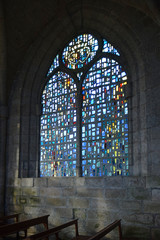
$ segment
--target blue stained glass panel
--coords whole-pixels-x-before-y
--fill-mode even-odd
[[[57,55],[54,59],[53,63],[51,65],[47,74],[48,77],[49,75],[49,74],[53,72],[53,70],[57,68],[59,65],[59,55]]]
[[[73,39],[64,50],[62,56],[62,60],[66,67],[72,69],[78,69],[83,67],[91,61],[94,57],[99,47],[98,44],[98,40],[95,38],[90,34],[82,34]],[[80,77],[80,75],[77,76]]]
[[[120,65],[114,60],[106,58],[102,58],[90,69],[82,85],[83,98],[82,121],[82,128],[86,130],[86,134],[82,136],[82,153],[85,145],[85,154],[82,154],[82,162],[85,158],[86,164],[83,168],[83,176],[103,176],[107,174],[107,176],[128,175],[128,137],[126,137],[124,133],[128,133],[128,119],[126,116],[128,113],[128,103],[125,97],[124,87],[127,83],[127,78],[126,74]],[[90,127],[92,122],[94,122],[94,126]],[[99,79],[100,76],[101,82]]]
[[[121,54],[117,51],[118,50],[114,48],[109,42],[104,39],[103,42],[104,46],[103,44],[103,48],[102,52],[106,52],[118,55],[119,57],[120,55]]]
[[[76,148],[77,128],[76,103],[76,99],[77,89],[73,79],[67,74],[62,72],[58,72],[49,80],[43,92],[42,97],[42,103],[41,128],[41,142],[40,171],[40,176],[76,176],[76,169],[75,164],[76,158],[76,154],[77,146]]]

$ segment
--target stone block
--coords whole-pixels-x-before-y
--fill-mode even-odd
[[[155,214],[153,213],[158,214],[160,213],[160,202],[158,201],[143,201],[144,214],[145,213],[152,213]]]
[[[152,214],[148,214],[139,213],[135,214],[128,214],[125,216],[123,218],[124,221],[129,224],[135,224],[133,223],[146,225],[150,226],[153,226],[154,222],[154,219]]]
[[[48,205],[52,205],[50,206],[56,207],[61,206],[62,207],[66,207],[66,205],[67,203],[65,198],[52,198],[48,197],[50,198],[46,198],[46,204]]]
[[[58,188],[54,187],[54,188],[49,187],[47,188],[44,187],[40,188],[40,196],[56,197],[60,196],[58,197],[62,196],[62,193],[63,189],[62,188]]]
[[[160,134],[160,127],[158,126],[154,127],[152,127],[151,130],[151,135],[152,139],[158,139],[159,141],[160,136],[159,138]]]
[[[127,190],[128,197],[129,199],[142,200],[147,200],[151,199],[151,191],[150,189],[146,189],[138,187],[136,188],[132,188]]]
[[[94,209],[109,210],[115,212],[119,210],[119,205],[121,203],[117,200],[112,200],[114,199],[110,200],[100,199],[101,198],[97,199],[91,198],[90,201],[90,208],[96,210]]]
[[[134,238],[139,239],[149,240],[151,239],[150,232],[150,228],[146,227],[145,227],[142,225],[135,226],[137,225],[134,224],[130,225],[124,224],[126,225],[122,225],[123,233],[124,240],[126,238],[132,238],[130,239]]]
[[[123,188],[123,177],[119,176],[113,176],[111,177],[105,177],[104,180],[104,187],[105,189],[112,188]]]
[[[160,188],[160,176],[150,176],[146,177],[146,187],[149,188]]]
[[[59,179],[61,183],[61,187],[68,187],[76,185],[75,184],[75,177],[61,177],[63,178],[59,178]]]
[[[49,178],[48,179],[48,185],[49,189],[51,187],[61,187],[61,178],[51,177]]]
[[[62,189],[62,196],[66,197],[75,196],[76,195],[76,191],[75,188],[71,187],[66,187]]]
[[[56,218],[61,218],[69,220],[70,218],[70,221],[73,217],[73,212],[71,208],[59,208],[61,207],[56,208],[56,205],[53,210],[52,215],[58,217]]]
[[[160,227],[160,214],[158,215],[156,215],[155,220],[155,226]]]
[[[93,219],[97,218],[98,214],[98,209],[94,209],[94,212],[93,209],[89,209],[91,208],[87,209],[88,220],[89,219]]]
[[[98,209],[90,209],[87,211],[88,215],[88,220],[97,219],[98,222],[102,222],[107,225],[108,224],[115,220],[115,219],[119,219],[122,218],[122,214],[120,213],[118,209],[116,210],[118,211],[113,213],[112,210],[108,209],[104,210],[106,209],[102,209],[96,208]]]
[[[85,179],[87,178],[82,177],[78,177],[76,178],[75,179],[75,183],[77,187],[81,186],[85,186]]]
[[[153,155],[152,153],[152,164],[150,170],[152,174],[152,175],[159,176],[159,166],[160,152],[159,153],[157,149],[157,153],[156,151]],[[157,156],[158,153],[158,158]]]
[[[39,188],[32,187],[28,188],[30,187],[24,187],[26,188],[21,188],[21,191],[22,195],[31,196],[38,196],[39,194]]]
[[[70,198],[68,202],[68,207],[71,208],[83,208],[87,209],[89,206],[89,199],[83,198]]]
[[[79,187],[81,188],[77,188],[77,196],[84,197],[90,197],[103,198],[104,196],[104,191],[103,189],[93,188],[87,188]]]
[[[91,178],[86,177],[85,180],[85,186],[89,188],[93,188],[91,187],[96,188],[103,188],[104,182],[104,178],[97,177]]]
[[[158,189],[152,189],[152,200],[160,201],[160,188]]]
[[[119,203],[119,205],[120,209],[127,210],[125,211],[132,210],[133,210],[137,212],[140,212],[141,208],[142,210],[142,205],[141,201],[137,200],[138,201],[126,200]]]
[[[33,178],[21,178],[21,186],[24,187],[33,187]]]
[[[73,208],[73,217],[76,218],[83,220],[86,220],[86,209]]]
[[[38,197],[34,196],[36,197],[30,197],[29,200],[29,205],[36,206],[40,206],[41,200],[41,198],[37,196]]]
[[[38,206],[24,205],[23,208],[24,206],[24,211],[23,209],[24,214],[26,214],[34,217],[39,216],[50,214],[50,213],[49,209],[44,207],[45,206],[40,207],[38,204]]]
[[[117,188],[113,189],[108,189],[105,191],[105,195],[106,199],[125,199],[127,197],[127,193],[125,189],[118,189],[120,188],[116,189]]]
[[[14,178],[11,178],[8,183],[10,185],[14,185],[12,186],[19,187],[21,184],[21,179],[17,178],[13,179]]]
[[[124,180],[123,185],[124,183],[124,187],[135,188],[140,187],[142,188],[146,186],[146,181],[145,177],[127,177],[129,176],[123,178]]]
[[[75,181],[74,177],[62,177],[58,178],[54,177],[52,178],[48,178],[48,187],[68,187],[73,186],[75,185]]]
[[[48,178],[35,178],[33,179],[34,181],[34,187],[48,187]]]
[[[89,232],[91,235],[96,233],[102,229],[107,225],[109,224],[106,224],[105,226],[104,222],[100,221],[97,219],[91,219],[93,220],[88,220],[86,223],[86,227],[85,225],[87,232]]]
[[[27,197],[23,196],[20,196],[17,198],[18,202],[17,203],[21,204],[21,205],[29,203],[28,202],[28,201]]]

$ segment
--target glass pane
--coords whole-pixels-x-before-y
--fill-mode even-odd
[[[57,68],[59,65],[59,55],[57,55],[54,59],[53,63],[51,65],[47,74],[47,77],[52,71],[53,73],[53,70]]]
[[[82,34],[72,40],[69,44],[64,50],[63,53],[62,60],[66,67],[72,69],[82,68],[83,67],[93,59],[98,49],[98,41],[90,34]]]
[[[90,69],[83,83],[82,90],[83,98],[82,121],[82,166],[83,176],[103,176],[128,175],[128,104],[124,94],[124,87],[127,83],[127,77],[121,66],[114,60],[106,58],[102,58]]]
[[[77,89],[73,79],[67,74],[62,72],[58,72],[50,79],[45,87],[42,96],[42,113],[41,117],[40,144],[40,176],[76,176],[76,161],[77,145],[76,141],[77,131],[76,99]]]
[[[115,54],[119,56],[120,56],[120,54],[109,42],[104,39],[103,42],[104,46],[103,44],[103,48],[102,52],[106,52]]]

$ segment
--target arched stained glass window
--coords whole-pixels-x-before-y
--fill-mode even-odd
[[[42,94],[42,106],[40,140],[40,176],[105,176],[128,175],[128,101],[125,95],[125,85],[127,85],[127,77],[126,73],[118,61],[120,54],[109,42],[99,37],[95,37],[90,34],[81,34],[75,38],[65,47],[63,51],[56,56],[47,74],[48,80]]]

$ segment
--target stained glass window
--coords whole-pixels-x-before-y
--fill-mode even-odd
[[[51,65],[47,74],[48,77],[53,71],[55,69],[59,66],[59,55],[57,55],[54,59],[53,63]]]
[[[127,77],[121,66],[114,60],[106,58],[102,58],[94,64],[92,68],[89,70],[87,75],[83,82],[82,89],[83,98],[82,119],[82,164],[83,176],[99,176],[126,175],[128,172],[128,105],[125,99],[123,88],[127,83]]]
[[[120,53],[107,41],[99,37],[97,38],[90,34],[81,34],[72,40],[64,49],[61,54],[57,55],[48,71],[47,76],[49,79],[43,91],[42,98],[42,107],[40,137],[40,176],[60,176],[77,176],[77,169],[82,168],[78,175],[87,176],[91,177],[98,176],[105,176],[128,175],[128,117],[128,101],[126,98],[124,89],[128,82],[126,73],[121,65],[113,57],[114,54],[120,57]],[[111,53],[111,57],[109,57],[108,53]],[[64,70],[60,71],[61,67]]]
[[[72,40],[66,48],[64,49],[62,57],[63,62],[65,65],[67,67],[71,69],[81,68],[83,67],[93,59],[98,49],[98,41],[90,34],[82,34]]]
[[[119,52],[108,42],[104,39],[103,42],[103,48],[102,52],[106,52],[115,54],[119,56],[120,56]]]
[[[43,92],[42,99],[43,112],[41,118],[41,149],[40,168],[41,176],[75,176],[76,160],[76,139],[77,129],[76,122],[77,118],[76,109],[76,97],[77,91],[76,86],[73,79],[69,75],[62,72],[57,72],[48,82]]]

